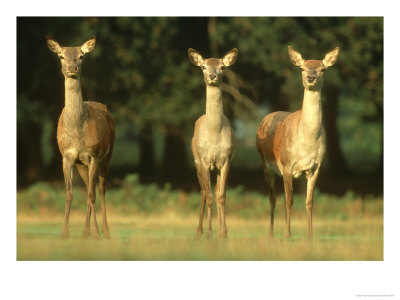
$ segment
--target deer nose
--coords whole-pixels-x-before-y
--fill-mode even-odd
[[[216,75],[214,74],[210,74],[209,77],[212,81],[213,80],[216,78]]]
[[[68,71],[71,72],[77,72],[78,71],[78,67],[75,65],[71,65],[73,66],[68,66]]]
[[[316,78],[315,76],[307,76],[307,81],[310,83],[314,82]]]

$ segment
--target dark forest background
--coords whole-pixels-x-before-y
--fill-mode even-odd
[[[137,173],[142,183],[155,182],[159,184],[170,183],[173,188],[189,190],[199,189],[190,150],[190,144],[195,120],[205,112],[205,88],[201,71],[189,62],[186,50],[190,47],[201,52],[204,57],[219,57],[236,46],[240,52],[236,64],[226,70],[224,85],[224,111],[231,121],[238,139],[236,153],[228,182],[230,186],[242,185],[249,189],[266,190],[259,156],[255,144],[256,129],[263,116],[272,111],[279,110],[293,111],[301,108],[303,92],[300,71],[290,63],[286,46],[291,45],[307,59],[322,59],[327,52],[337,46],[341,48],[338,63],[326,72],[322,89],[324,124],[327,134],[327,152],[317,186],[321,191],[339,194],[352,190],[362,194],[383,194],[383,18],[379,17],[114,17],[17,17],[17,187],[23,188],[41,180],[63,184],[61,160],[56,141],[56,124],[64,104],[64,82],[58,59],[46,46],[46,36],[50,35],[65,46],[79,46],[94,34],[97,39],[96,47],[85,59],[81,78],[84,99],[96,100],[107,105],[116,122],[116,141],[110,167],[110,185],[118,186],[127,174]]]

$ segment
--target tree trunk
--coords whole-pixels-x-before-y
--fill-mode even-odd
[[[338,113],[339,97],[340,90],[336,87],[327,85],[325,88],[325,94],[326,100],[324,106],[323,112],[324,116],[324,126],[326,131],[327,145],[327,157],[329,172],[333,175],[345,175],[349,173],[349,168],[340,145],[339,133],[337,126]]]
[[[215,39],[216,29],[217,21],[216,17],[209,17],[207,25],[207,30],[209,38],[209,42],[211,51],[211,56],[213,57],[217,57],[219,56],[218,51],[218,45]]]
[[[139,172],[141,177],[146,178],[150,177],[150,176],[154,175],[155,171],[155,155],[153,135],[153,128],[151,123],[145,124],[140,133],[139,142],[140,151]]]
[[[60,108],[55,109],[56,113],[52,113],[51,120],[52,127],[52,131],[50,141],[50,146],[52,150],[53,155],[50,161],[47,165],[45,169],[46,177],[47,180],[52,179],[63,179],[62,160],[62,156],[59,149],[56,136],[59,116],[61,113],[63,106],[58,107]],[[55,99],[60,99],[59,97]]]
[[[166,135],[165,140],[164,149],[161,166],[161,175],[163,179],[172,182],[181,182],[185,180],[187,176],[187,169],[186,146],[185,140],[183,134],[173,126],[168,126]]]
[[[29,184],[41,179],[43,166],[42,159],[40,139],[41,139],[41,128],[40,124],[33,123],[29,123],[28,126],[25,126],[20,123],[17,129],[17,185],[19,186]]]

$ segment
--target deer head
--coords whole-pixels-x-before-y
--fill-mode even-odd
[[[188,52],[190,61],[196,66],[200,67],[202,69],[206,85],[217,86],[221,83],[223,75],[223,68],[233,65],[236,61],[238,54],[238,50],[235,48],[226,53],[221,59],[215,58],[204,59],[201,54],[197,51],[189,47]]]
[[[62,68],[62,72],[65,77],[76,78],[80,78],[81,69],[83,58],[85,54],[91,52],[95,46],[96,38],[94,37],[88,40],[80,46],[74,47],[65,47],[61,46],[57,41],[53,39],[48,37],[47,40],[47,45],[49,49],[53,52],[57,54],[60,60]]]
[[[325,71],[328,67],[333,66],[336,62],[340,51],[339,47],[337,47],[331,51],[327,53],[323,60],[304,60],[299,52],[295,51],[291,46],[288,46],[289,57],[292,63],[296,66],[302,69],[302,82],[305,89],[312,90],[320,90],[322,86],[323,80],[323,75]]]

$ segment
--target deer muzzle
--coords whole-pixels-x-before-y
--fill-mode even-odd
[[[68,66],[67,71],[71,73],[77,73],[78,71],[78,66],[74,65],[70,65],[72,66]]]
[[[313,83],[315,81],[316,77],[314,76],[307,76],[307,80],[309,83]]]

